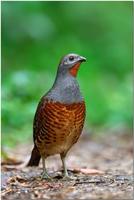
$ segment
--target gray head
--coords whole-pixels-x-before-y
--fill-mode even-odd
[[[52,99],[52,100],[64,103],[68,103],[79,102],[83,101],[83,98],[80,92],[79,85],[76,79],[77,72],[81,63],[87,60],[83,57],[79,55],[72,53],[67,55],[62,58],[59,64],[56,78],[54,83],[52,87],[46,96],[48,99]]]
[[[81,63],[86,61],[86,57],[85,59],[84,57],[77,54],[71,53],[72,54],[68,54],[64,56],[61,60],[59,64],[58,70],[58,74],[59,73],[65,74],[69,72],[69,74],[70,74],[75,77],[76,77],[78,69],[79,69]]]

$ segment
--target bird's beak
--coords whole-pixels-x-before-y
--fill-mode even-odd
[[[79,59],[80,62],[86,62],[86,58],[82,56],[80,56]]]

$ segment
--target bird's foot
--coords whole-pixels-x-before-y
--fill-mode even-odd
[[[63,179],[61,180],[70,181],[68,180],[72,181],[70,180],[75,180],[76,178],[72,176],[69,175],[67,171],[66,173],[63,174]]]
[[[52,180],[52,177],[50,176],[45,172],[43,172],[41,176],[41,180],[45,179],[46,180]]]

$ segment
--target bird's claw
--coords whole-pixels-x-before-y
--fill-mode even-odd
[[[75,180],[76,180],[76,178],[72,176],[66,175],[64,175],[62,180],[68,181]]]
[[[41,180],[45,179],[46,180],[52,180],[52,177],[50,176],[45,172],[46,173],[43,172],[41,176]]]

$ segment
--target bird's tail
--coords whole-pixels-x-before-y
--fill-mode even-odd
[[[36,146],[35,145],[32,151],[31,156],[31,157],[27,165],[28,166],[38,166],[39,164],[39,163],[41,156]]]

